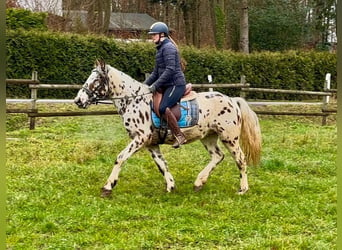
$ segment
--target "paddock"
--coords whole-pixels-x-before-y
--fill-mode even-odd
[[[193,180],[203,164],[210,159],[200,143],[185,145],[180,149],[172,149],[166,145],[161,148],[177,182],[176,190],[170,195],[163,190],[164,183],[156,169],[147,152],[143,151],[129,159],[122,170],[122,179],[112,198],[104,199],[99,197],[99,191],[115,157],[129,140],[119,117],[111,105],[93,106],[89,113],[63,116],[77,111],[75,105],[62,100],[50,102],[37,99],[29,99],[20,104],[7,100],[8,128],[6,134],[7,176],[7,247],[44,249],[49,247],[69,249],[75,248],[84,249],[96,247],[100,249],[126,249],[128,245],[134,249],[202,249],[206,248],[221,249],[294,249],[298,248],[315,249],[333,249],[337,243],[337,187],[336,166],[337,142],[336,113],[331,111],[326,118],[326,125],[322,126],[324,99],[315,104],[258,102],[251,105],[259,116],[263,139],[263,146],[261,166],[249,168],[251,190],[242,197],[236,195],[237,169],[230,157],[226,157],[213,172],[207,185],[198,193],[193,192]],[[326,109],[336,109],[331,99]],[[34,118],[33,130],[26,118]],[[22,112],[10,113],[11,109]]]
[[[49,247],[69,249],[75,248],[89,249],[95,246],[100,249],[126,249],[127,245],[135,249],[185,249],[219,248],[224,249],[255,249],[282,248],[333,249],[337,243],[336,210],[337,198],[336,156],[337,144],[336,121],[329,121],[326,126],[321,126],[320,117],[284,116],[259,116],[263,138],[263,148],[261,166],[249,168],[250,191],[242,197],[236,194],[236,186],[239,181],[236,167],[229,156],[213,171],[208,184],[199,192],[193,192],[193,181],[204,162],[210,159],[200,143],[194,143],[175,150],[166,145],[161,148],[176,180],[176,191],[167,194],[163,189],[164,183],[148,153],[143,151],[129,159],[122,171],[122,177],[111,199],[99,198],[99,191],[115,157],[129,140],[118,115],[100,116],[41,117],[35,129],[30,131],[28,126],[6,132],[7,174],[7,247],[44,249]],[[72,109],[70,104],[45,104],[40,107],[41,112],[55,112]],[[111,104],[95,107],[103,110],[111,109]],[[294,112],[299,107],[293,106]]]

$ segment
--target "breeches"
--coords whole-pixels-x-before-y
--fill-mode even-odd
[[[169,87],[164,91],[162,99],[160,104],[159,111],[161,115],[165,114],[165,112],[166,108],[170,108],[177,104],[177,102],[179,102],[185,91],[185,85],[180,85],[178,86],[173,86]]]

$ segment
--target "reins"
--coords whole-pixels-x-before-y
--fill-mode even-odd
[[[147,95],[152,94],[150,91],[149,93],[145,93],[136,95],[126,96],[128,95],[123,96],[119,96],[106,99],[99,99],[96,97],[95,101],[93,100],[91,101],[95,104],[113,104],[105,101],[106,100],[111,100],[111,101],[124,99],[127,100],[132,98],[136,98],[138,97]]]

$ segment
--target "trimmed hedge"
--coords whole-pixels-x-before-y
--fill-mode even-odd
[[[126,44],[115,41],[106,37],[84,36],[74,34],[28,31],[15,31],[9,30],[7,33],[7,78],[14,79],[19,78],[30,79],[32,71],[38,71],[39,81],[47,83],[71,83],[80,84],[84,82],[90,73],[93,67],[96,58],[102,58],[108,63],[122,71],[131,75],[138,80],[144,80],[144,72],[149,72],[153,66],[153,61],[149,60],[154,57],[154,49],[152,44]],[[44,90],[38,90],[39,97],[60,98],[72,98],[76,91],[54,90],[49,90],[48,96]],[[7,87],[7,96],[14,97],[28,96],[29,91],[21,86],[12,85]]]
[[[34,29],[44,31],[48,30],[47,26],[46,21],[48,14],[43,12],[32,12],[29,10],[23,9],[10,8],[6,9],[6,27],[9,29],[14,29],[12,30],[19,29],[31,30]]]
[[[188,63],[187,79],[196,83],[202,83],[207,81],[207,75],[212,74],[214,83],[239,83],[241,75],[245,75],[247,82],[251,84],[251,87],[262,88],[305,90],[323,91],[325,76],[326,73],[332,73],[332,86],[336,88],[336,54],[332,54],[327,52],[316,52],[312,51],[308,52],[300,51],[252,53],[248,55],[229,51],[207,50],[199,50],[186,48],[181,50]],[[261,93],[249,92],[247,97],[253,99],[284,99],[299,100],[305,97],[301,95]],[[219,89],[229,95],[239,95],[238,91]]]
[[[36,31],[7,30],[7,78],[13,79],[20,78],[30,79],[32,71],[38,71],[39,81],[49,83],[71,83],[80,84],[84,82],[90,73],[96,58],[102,58],[108,63],[138,80],[143,82],[145,74],[152,71],[154,64],[155,49],[153,44],[144,42],[132,43],[125,43],[116,41],[107,37],[90,35],[86,36],[66,33],[56,33]],[[336,88],[336,65],[337,61],[336,54],[326,52],[300,51],[254,53],[249,55],[234,52],[211,49],[198,49],[191,47],[181,47],[182,57],[187,61],[187,68],[185,74],[188,82],[197,83],[206,83],[208,74],[212,74],[214,83],[236,83],[240,81],[240,76],[244,75],[252,87],[260,87],[290,89],[315,90],[322,91],[326,72],[332,73],[332,85]],[[39,98],[73,98],[76,91],[54,90],[45,91],[39,90]],[[29,91],[22,86],[7,86],[7,97],[29,97]],[[301,97],[293,95],[280,95],[255,93],[251,92],[247,97],[254,98],[300,99]],[[231,96],[238,95],[237,90],[225,89],[219,90]]]

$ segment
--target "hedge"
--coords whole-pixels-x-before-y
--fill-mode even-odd
[[[153,44],[145,42],[124,43],[102,36],[35,31],[13,30],[7,30],[7,78],[13,79],[24,78],[31,78],[32,71],[38,71],[39,81],[49,83],[72,83],[79,84],[85,81],[92,69],[96,58],[102,58],[108,63],[138,80],[143,82],[145,74],[152,71],[154,64],[155,49]],[[337,61],[336,54],[325,52],[303,51],[273,52],[252,53],[248,55],[225,50],[205,49],[199,49],[192,47],[180,46],[182,57],[187,61],[187,68],[185,72],[187,81],[194,83],[206,83],[208,74],[212,74],[214,83],[236,83],[240,81],[241,75],[245,75],[248,82],[254,87],[311,90],[322,91],[326,72],[332,73],[332,86],[336,88],[336,65]],[[47,91],[39,90],[39,98],[73,98],[76,91],[51,90]],[[21,86],[12,86],[7,86],[7,97],[29,97],[28,90]],[[277,96],[273,94],[263,94],[250,92],[247,98],[278,98],[295,99],[300,97],[292,95]],[[237,91],[229,89],[219,89],[229,95],[238,95]]]
[[[6,11],[6,26],[7,28],[15,30],[15,29],[34,30],[32,29],[44,31],[48,30],[47,23],[47,18],[48,14],[44,12],[33,12],[29,10],[23,9],[11,8],[7,8]]]

